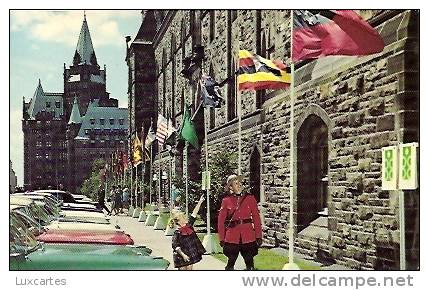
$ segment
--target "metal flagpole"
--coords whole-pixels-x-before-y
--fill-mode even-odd
[[[189,212],[188,205],[189,201],[188,190],[188,148],[189,144],[186,140],[185,142],[185,154],[183,155],[185,166],[185,175],[186,173],[185,182],[185,197],[186,201],[185,202],[186,212],[186,216],[188,216]]]
[[[210,210],[209,191],[209,186],[206,181],[208,180],[209,169],[208,166],[208,155],[207,136],[207,122],[208,108],[204,106],[204,121],[205,141],[205,158],[206,176],[205,174],[206,179],[202,181],[205,183],[206,190],[207,208],[207,235],[211,235],[210,222]]]
[[[144,175],[146,160],[145,155],[146,157],[145,144],[144,131],[143,122],[142,124],[142,129],[141,140],[142,158],[141,178],[141,208],[143,211],[144,207],[144,187],[143,189],[144,181]]]
[[[149,170],[150,174],[149,181],[150,189],[149,187],[150,192],[149,201],[151,207],[152,205],[152,180],[153,176],[152,163],[152,150],[153,140],[152,143],[150,145],[151,150],[150,151],[150,168]]]
[[[172,166],[172,158],[173,157],[169,156],[169,163],[170,167],[169,174],[169,182],[170,198],[170,213],[172,212],[173,206],[173,199],[172,182],[172,171],[173,173]]]
[[[238,79],[239,78],[235,77],[236,87],[237,104],[238,124],[238,171],[238,175],[241,175],[241,129],[242,131],[241,124],[241,92],[239,89]],[[239,68],[239,53],[238,56],[236,63],[236,73]]]
[[[290,32],[291,37],[290,41],[291,61],[291,73],[290,96],[290,124],[289,133],[290,149],[289,153],[290,161],[289,167],[290,177],[290,182],[289,186],[290,190],[289,207],[289,213],[288,248],[289,246],[288,253],[289,262],[282,268],[293,270],[300,269],[294,262],[294,185],[295,181],[294,174],[295,176],[294,167],[294,106],[295,99],[294,94],[294,63],[292,58],[293,46],[293,15],[295,11],[291,10],[290,23]]]
[[[135,208],[139,207],[138,206],[138,197],[139,185],[138,180],[139,182],[138,171],[138,166],[136,166],[136,170],[135,174],[136,172],[135,185]]]

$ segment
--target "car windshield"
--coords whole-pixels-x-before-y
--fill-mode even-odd
[[[52,218],[50,215],[44,206],[46,205],[45,203],[41,202],[36,202],[34,206],[40,218],[44,220],[45,221],[49,222],[53,220],[53,216]]]
[[[10,218],[10,249],[11,253],[25,253],[34,249],[38,246],[38,242],[33,234],[27,228],[23,227],[23,223],[18,221],[16,218],[11,215]]]
[[[43,232],[43,228],[40,223],[38,223],[33,219],[31,218],[26,214],[21,211],[17,210],[14,210],[11,214],[11,218],[16,218],[17,222],[21,223],[23,228],[27,228],[31,230],[33,234],[37,236]]]

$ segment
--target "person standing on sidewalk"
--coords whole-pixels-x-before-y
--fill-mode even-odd
[[[193,228],[193,225],[196,219],[197,214],[204,200],[204,196],[201,196],[189,219],[189,221],[183,212],[179,211],[174,212],[169,225],[172,229],[176,223],[178,227],[173,234],[172,240],[173,256],[174,266],[180,270],[192,270],[194,264],[202,260],[202,256],[205,252],[205,249],[196,234]]]
[[[111,212],[107,206],[106,207],[105,200],[105,190],[103,184],[100,184],[98,190],[97,195],[98,201],[98,205],[96,206],[102,210],[105,209],[110,216]]]
[[[252,194],[242,194],[242,176],[230,175],[227,180],[225,188],[227,195],[223,198],[218,217],[218,233],[220,244],[223,248],[223,253],[228,257],[228,261],[225,270],[234,270],[234,266],[240,252],[243,257],[246,265],[246,270],[254,270],[254,258],[258,253],[258,249],[262,243],[262,230],[260,216],[256,200]]]

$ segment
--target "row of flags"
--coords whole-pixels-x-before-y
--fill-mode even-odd
[[[317,58],[329,55],[367,55],[380,52],[384,49],[384,43],[378,32],[352,10],[294,10],[292,38],[293,44],[291,61],[295,63],[304,60]],[[291,71],[282,61],[270,60],[246,50],[239,50],[237,69],[235,73],[237,78],[238,90],[287,89],[291,83]],[[152,123],[144,141],[140,141],[138,134],[133,138],[132,147],[132,162],[134,167],[143,162],[143,152],[145,152],[145,161],[150,159],[149,148],[156,139],[160,145],[167,144],[169,139],[175,138],[177,133],[181,139],[186,141],[194,147],[199,148],[198,136],[191,115],[190,107],[186,105],[184,109],[184,114],[181,126],[179,130],[174,127],[171,119],[158,114],[156,130],[154,132]],[[227,80],[217,83],[210,75],[202,74],[199,84],[200,98],[204,107],[220,108],[225,102],[220,92],[220,88]]]

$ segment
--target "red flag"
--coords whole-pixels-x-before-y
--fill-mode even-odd
[[[294,10],[293,47],[293,54],[292,58],[294,62],[307,59],[316,58],[329,55],[368,55],[380,52],[384,49],[384,43],[379,33],[352,10]]]

